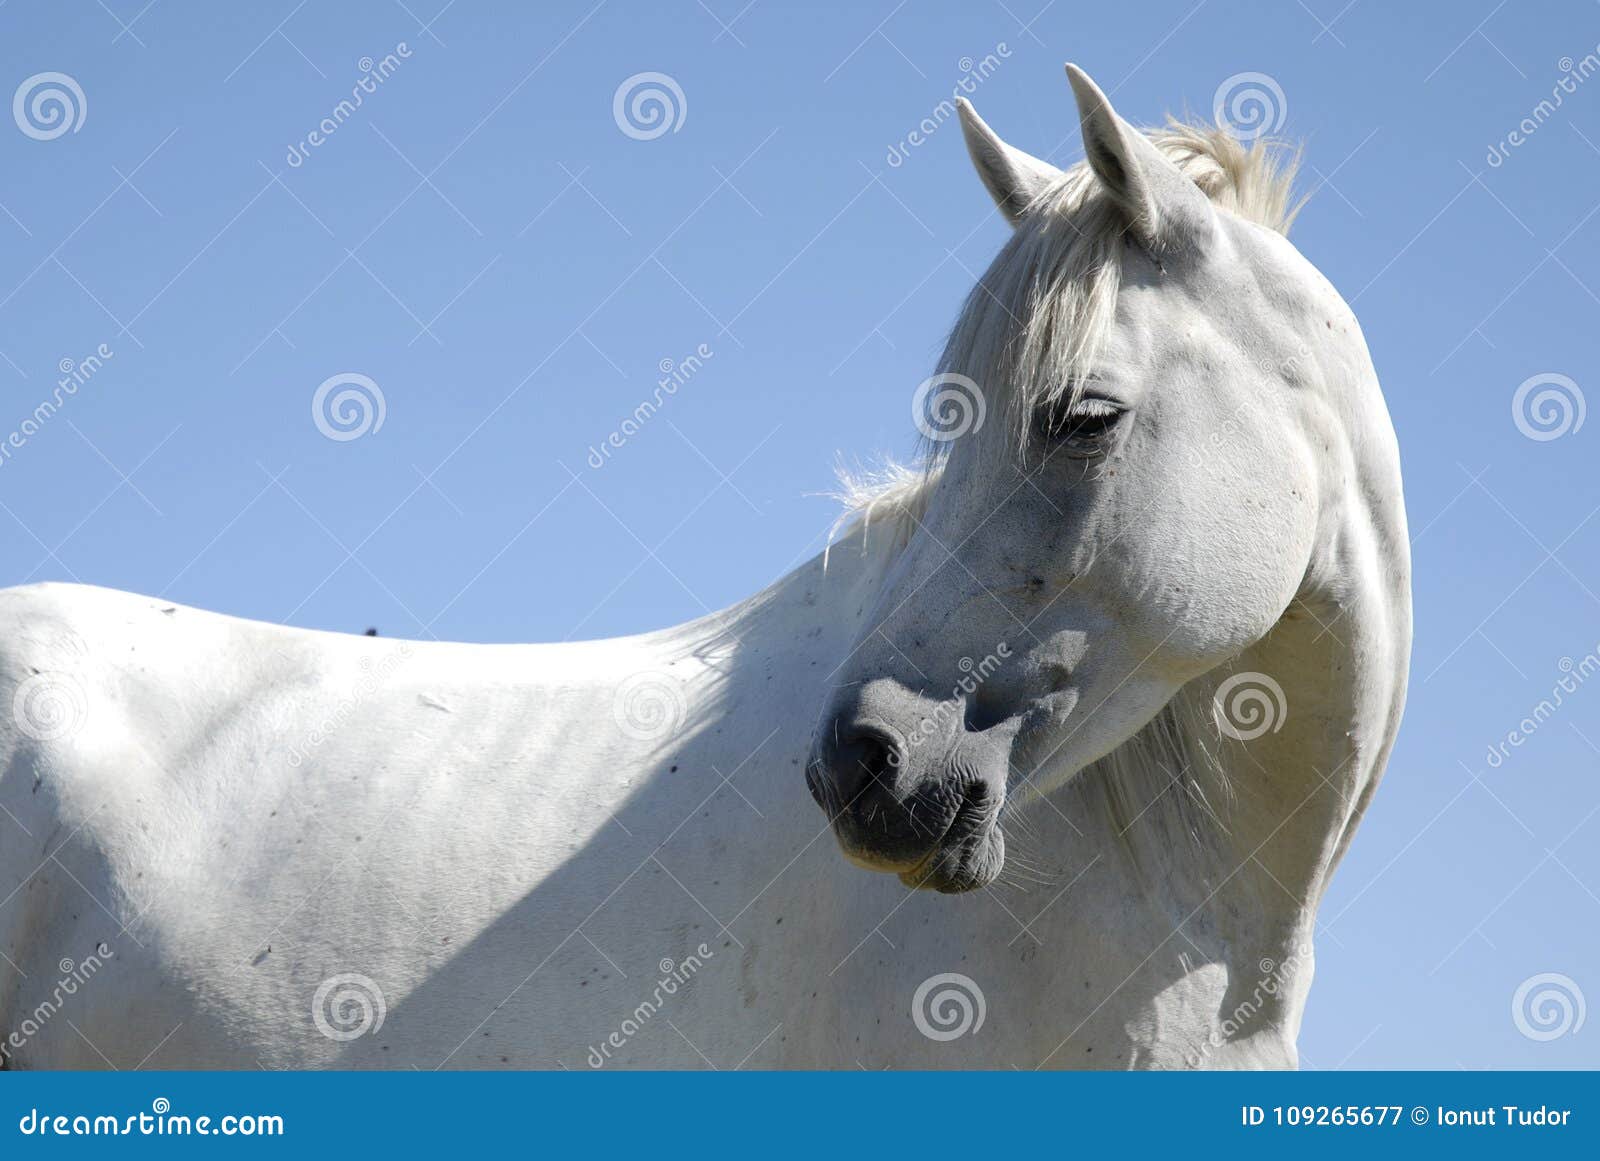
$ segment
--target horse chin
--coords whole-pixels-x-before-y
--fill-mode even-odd
[[[937,891],[946,894],[959,894],[979,889],[994,881],[1003,867],[1005,856],[1004,834],[993,820],[986,820],[964,836],[948,838],[932,851],[917,867],[899,873],[900,880],[907,888]]]

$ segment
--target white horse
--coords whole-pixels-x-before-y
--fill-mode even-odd
[[[832,550],[724,613],[641,637],[565,645],[479,646],[352,637],[253,623],[96,588],[42,584],[0,593],[0,810],[0,1058],[8,1067],[1293,1067],[1318,903],[1378,781],[1401,715],[1410,633],[1408,548],[1394,435],[1357,322],[1335,291],[1285,239],[1288,180],[1264,150],[1197,128],[1133,131],[1086,76],[1070,66],[1088,161],[1064,172],[1001,142],[964,102],[960,114],[977,171],[1015,232],[966,304],[929,391],[930,463],[873,488]]]

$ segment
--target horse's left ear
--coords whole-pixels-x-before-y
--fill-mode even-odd
[[[1147,137],[1119,117],[1097,85],[1075,64],[1065,66],[1076,99],[1088,164],[1126,215],[1133,234],[1152,250],[1203,249],[1216,229],[1215,211],[1206,195],[1167,158]]]

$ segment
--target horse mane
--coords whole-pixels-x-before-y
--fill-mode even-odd
[[[939,359],[939,374],[962,376],[979,386],[989,410],[1003,412],[998,425],[1022,435],[1034,410],[1059,403],[1094,373],[1095,360],[1112,320],[1120,279],[1126,221],[1087,164],[1080,160],[1042,193],[966,300]],[[1137,735],[1074,777],[1072,787],[1092,815],[1102,817],[1140,874],[1160,878],[1188,853],[1212,853],[1221,825],[1216,813],[1232,795],[1205,681],[1186,685]],[[1165,157],[1196,184],[1221,211],[1286,236],[1304,200],[1294,194],[1299,152],[1263,137],[1247,147],[1224,128],[1169,120],[1165,126],[1142,130]],[[863,545],[876,524],[900,546],[909,540],[942,473],[949,445],[929,438],[913,465],[890,461],[870,471],[837,470],[842,511],[833,532],[861,526]]]

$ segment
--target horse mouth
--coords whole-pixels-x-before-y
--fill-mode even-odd
[[[986,886],[996,878],[1004,863],[1004,836],[998,824],[999,806],[982,787],[973,787],[964,794],[956,812],[944,834],[915,866],[898,874],[902,884],[911,889],[931,890],[946,894],[966,893]]]

